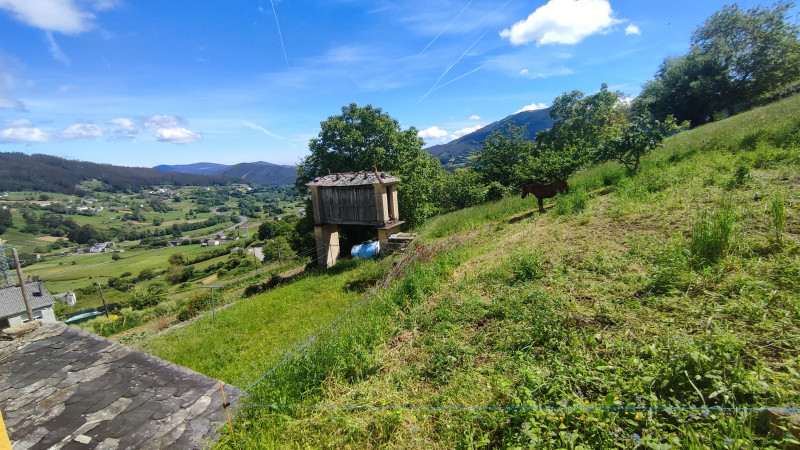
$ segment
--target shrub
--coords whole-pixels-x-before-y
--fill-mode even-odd
[[[140,310],[148,307],[157,305],[163,298],[162,294],[153,293],[146,289],[136,288],[131,291],[129,296],[125,303],[135,310]]]
[[[555,215],[564,215],[577,214],[584,211],[589,197],[584,188],[580,187],[572,189],[568,194],[562,194],[558,196],[556,200]]]
[[[137,280],[140,281],[148,280],[155,277],[154,269],[150,268],[146,268],[142,270],[141,270],[137,277]]]
[[[511,188],[506,187],[496,181],[492,181],[487,187],[486,197],[486,201],[496,201],[501,199],[511,194]]]
[[[190,319],[196,316],[203,311],[211,308],[210,301],[210,293],[207,291],[193,294],[179,310],[177,315],[177,319],[182,322]]]

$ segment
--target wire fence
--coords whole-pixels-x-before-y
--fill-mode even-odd
[[[406,266],[417,258],[428,247],[418,247],[416,251],[403,258],[383,280],[341,314],[298,347],[260,377],[243,389],[240,395],[230,406],[241,408],[261,408],[275,410],[325,410],[356,411],[411,411],[434,412],[438,411],[453,412],[485,411],[490,412],[583,412],[696,412],[704,415],[714,413],[743,413],[760,412],[768,410],[788,414],[799,413],[800,409],[793,407],[762,406],[758,407],[708,406],[594,406],[590,405],[570,406],[467,406],[461,405],[443,406],[375,405],[277,404],[239,403],[248,392],[305,349],[321,335],[335,325],[371,297],[380,289],[384,288],[394,278],[401,273]],[[326,251],[311,262],[317,261],[328,256]],[[307,253],[317,251],[323,247],[317,247]]]
[[[522,411],[582,412],[595,411],[623,412],[628,411],[684,411],[707,412],[757,412],[766,410],[785,412],[789,414],[800,412],[800,409],[792,407],[719,407],[713,406],[709,407],[679,406],[519,406],[379,406],[357,405],[311,405],[289,404],[239,404],[238,407],[247,408],[294,409],[363,410],[383,410],[448,411],[501,411],[505,412]]]

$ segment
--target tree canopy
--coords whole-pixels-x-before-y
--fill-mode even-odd
[[[402,182],[398,185],[400,216],[413,226],[436,213],[433,196],[435,184],[441,171],[439,160],[422,150],[423,140],[417,136],[417,130],[413,127],[403,130],[398,121],[381,110],[370,105],[359,107],[354,103],[342,108],[342,114],[330,117],[321,123],[321,129],[318,137],[312,139],[309,144],[310,154],[299,164],[296,186],[302,193],[307,190],[305,183],[318,176],[338,172],[370,171],[376,168],[401,178]]]
[[[533,157],[538,153],[534,142],[525,139],[526,126],[517,126],[509,121],[505,131],[496,131],[490,134],[483,143],[483,149],[475,154],[473,158],[473,170],[479,175],[482,182],[486,184],[497,182],[504,186],[517,188],[526,182],[522,169],[529,158]]]
[[[660,146],[667,135],[671,132],[688,127],[688,122],[678,125],[673,116],[669,114],[664,121],[657,120],[647,108],[646,104],[640,98],[635,100],[631,106],[627,122],[621,129],[619,134],[608,139],[595,150],[595,157],[598,162],[612,160],[623,164],[631,176],[639,171],[641,157]]]
[[[555,99],[550,111],[550,117],[555,121],[552,128],[538,133],[536,139],[539,151],[527,164],[523,170],[529,179],[536,181],[546,181],[553,178],[564,180],[591,160],[592,152],[609,139],[617,135],[625,121],[625,116],[620,104],[622,92],[608,90],[607,84],[603,83],[599,92],[588,96],[577,90],[563,94]]]
[[[787,22],[786,14],[795,5],[791,2],[778,2],[772,8],[761,6],[745,11],[741,10],[737,4],[727,6],[710,17],[692,35],[690,53],[683,56],[665,59],[653,80],[645,85],[642,95],[649,102],[651,111],[661,120],[671,113],[678,121],[689,120],[695,126],[712,120],[715,113],[725,112],[732,114],[745,107],[760,96],[795,82],[800,78],[800,42],[798,38],[798,27]]]

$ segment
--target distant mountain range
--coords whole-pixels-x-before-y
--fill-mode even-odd
[[[155,185],[170,184],[178,186],[195,185],[205,186],[230,182],[229,178],[218,175],[205,175],[163,172],[151,168],[118,166],[66,159],[54,156],[39,154],[28,155],[20,152],[0,152],[0,191],[12,191],[33,190],[74,194],[82,191],[77,186],[87,180],[97,180],[115,190],[122,191],[128,190],[135,191]]]
[[[295,165],[279,165],[261,161],[256,162],[227,165],[205,162],[183,165],[158,165],[153,168],[165,172],[176,172],[192,174],[214,175],[234,179],[247,183],[256,183],[266,185],[282,185],[293,184],[296,178]]]
[[[538,110],[520,112],[490,124],[474,132],[445,144],[435,145],[424,149],[440,160],[444,166],[450,166],[462,164],[470,153],[481,150],[483,141],[494,131],[506,131],[506,124],[510,122],[518,126],[526,126],[526,138],[532,140],[538,132],[552,127],[553,123],[549,116],[550,108]]]
[[[445,144],[431,146],[423,150],[438,158],[447,169],[464,166],[467,162],[466,158],[471,153],[482,149],[482,143],[493,131],[506,131],[506,124],[510,122],[518,126],[526,126],[526,138],[532,140],[539,131],[552,127],[553,122],[549,117],[549,108],[540,110],[520,112],[492,123],[474,132]],[[282,185],[293,184],[297,175],[294,165],[278,165],[262,161],[229,165],[206,162],[182,165],[158,165],[153,168],[165,172],[175,172],[200,175],[211,175],[234,179],[249,183],[257,183],[267,185]]]

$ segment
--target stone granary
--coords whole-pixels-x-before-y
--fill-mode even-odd
[[[338,173],[318,177],[305,184],[310,187],[313,207],[318,261],[320,267],[328,268],[337,262],[339,251],[338,225],[352,225],[373,226],[377,228],[379,241],[382,246],[386,244],[389,236],[397,232],[404,222],[400,221],[396,184],[402,180],[389,174],[375,170],[370,172]]]

